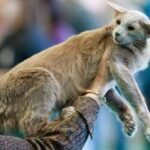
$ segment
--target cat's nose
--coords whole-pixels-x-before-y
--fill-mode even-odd
[[[120,36],[120,33],[116,32],[115,31],[115,35],[116,37]]]

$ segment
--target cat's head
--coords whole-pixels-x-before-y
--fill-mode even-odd
[[[113,25],[113,33],[112,31],[113,40],[116,44],[123,45],[124,45],[136,42],[137,41],[144,41],[148,38],[150,37],[150,21],[148,17],[143,13],[139,11],[131,10],[126,9],[120,6],[110,2],[107,2],[109,5],[110,6],[114,9],[115,13],[112,25]]]

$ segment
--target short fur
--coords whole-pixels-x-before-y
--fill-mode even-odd
[[[5,134],[14,132],[15,129],[22,131],[28,136],[36,133],[37,129],[41,127],[48,119],[48,115],[55,109],[61,108],[70,100],[78,96],[83,94],[83,90],[88,87],[95,77],[104,52],[107,50],[112,52],[109,65],[110,70],[107,77],[108,83],[102,90],[103,95],[115,85],[110,84],[115,81],[128,101],[132,106],[145,126],[146,134],[149,139],[150,133],[150,116],[145,102],[132,76],[132,74],[142,69],[148,64],[150,56],[147,47],[147,38],[140,40],[129,42],[125,44],[121,44],[117,42],[111,34],[118,28],[114,22],[112,24],[96,30],[88,31],[72,37],[64,42],[35,55],[21,63],[12,69],[2,77],[0,79],[0,119],[1,117],[0,131]],[[140,23],[140,27],[145,35],[147,34],[145,29]],[[121,12],[117,14],[123,16],[125,12]]]

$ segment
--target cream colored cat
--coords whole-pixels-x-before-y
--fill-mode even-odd
[[[23,132],[28,136],[32,134],[36,134],[37,129],[43,125],[43,123],[47,122],[49,114],[55,109],[60,109],[70,100],[84,93],[82,89],[86,89],[94,79],[98,70],[98,67],[104,52],[107,50],[113,52],[109,60],[109,67],[110,71],[107,77],[108,81],[107,85],[103,87],[102,94],[106,94],[107,99],[106,104],[112,108],[116,108],[115,111],[119,113],[120,119],[125,123],[125,130],[129,136],[131,135],[135,129],[134,119],[131,113],[130,107],[124,101],[117,101],[122,98],[117,96],[116,92],[112,89],[116,83],[118,87],[119,87],[125,98],[130,104],[143,124],[147,138],[150,140],[150,114],[143,97],[133,77],[133,74],[138,71],[147,67],[150,58],[150,54],[148,38],[150,33],[150,22],[147,16],[138,11],[128,10],[112,3],[108,4],[115,9],[115,16],[112,23],[109,25],[96,30],[87,31],[72,37],[62,43],[35,55],[21,63],[12,69],[2,77],[0,79],[0,131],[4,134],[10,134],[15,130],[19,130]],[[114,98],[110,96],[115,95]]]

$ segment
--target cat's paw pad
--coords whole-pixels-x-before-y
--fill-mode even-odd
[[[133,118],[134,117],[129,114],[127,114],[122,117],[122,121],[124,125],[124,129],[123,129],[126,135],[129,136],[133,136],[135,134],[136,130],[136,124]]]

